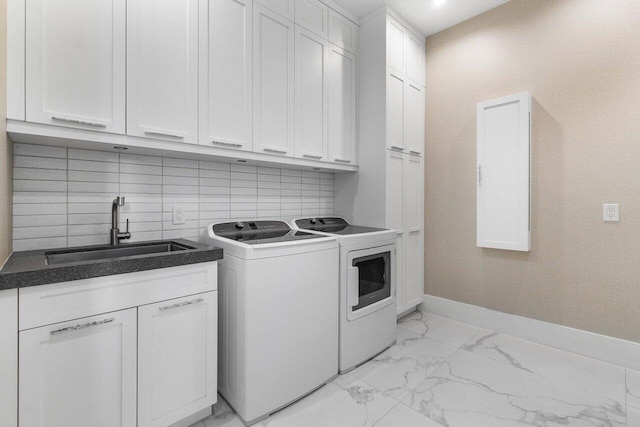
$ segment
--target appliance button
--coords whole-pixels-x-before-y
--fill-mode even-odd
[[[240,230],[244,228],[244,226],[245,226],[243,222],[238,222],[235,224],[235,228]]]
[[[313,218],[315,219],[310,219],[310,221],[309,222],[313,225],[317,224],[317,219]]]

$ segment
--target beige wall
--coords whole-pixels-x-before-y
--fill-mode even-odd
[[[533,318],[640,342],[640,151],[640,1],[636,0],[512,0],[511,2],[427,39],[426,190],[425,293]],[[524,253],[476,248],[475,239],[476,102],[528,90],[533,95],[532,162],[532,252]],[[602,222],[602,203],[620,203],[620,223]]]
[[[8,139],[6,132],[6,54],[6,0],[0,0],[0,267],[2,265],[11,251],[11,244],[12,238],[11,234],[12,224],[12,162],[13,158],[11,142]]]

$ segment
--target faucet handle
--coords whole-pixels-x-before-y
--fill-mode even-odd
[[[127,217],[126,222],[126,233],[129,233],[129,220]]]

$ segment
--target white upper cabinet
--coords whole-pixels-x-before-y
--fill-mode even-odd
[[[405,40],[406,46],[406,76],[423,87],[425,86],[425,41],[411,33],[407,31]]]
[[[477,247],[522,251],[529,251],[531,247],[530,223],[530,133],[531,97],[529,93],[521,93],[480,103],[477,108]]]
[[[386,24],[387,28],[386,34],[387,52],[387,66],[402,74],[406,74],[406,64],[405,60],[406,48],[406,41],[405,39],[407,31],[399,22],[388,15]]]
[[[405,144],[405,109],[406,105],[405,98],[405,82],[406,78],[398,73],[390,71],[387,75],[387,112],[386,116],[387,124],[387,148],[399,151],[403,151],[406,149]]]
[[[253,95],[254,117],[253,123],[254,129],[254,151],[278,155],[293,155],[294,137],[294,41],[295,37],[294,23],[256,4],[254,8],[253,35],[254,39],[253,58]]]
[[[425,95],[423,87],[407,79],[404,86],[404,99],[405,103],[404,114],[405,146],[409,153],[415,155],[422,155],[424,150],[425,130]]]
[[[126,17],[125,0],[62,0],[54,2],[46,0],[29,0],[26,4],[26,121],[124,134],[125,128],[125,25]]]
[[[294,21],[295,17],[295,6],[296,0],[254,0],[259,4],[284,17],[289,20]]]
[[[327,155],[327,138],[328,110],[327,97],[328,93],[327,74],[328,42],[324,39],[296,25],[295,56],[295,152],[296,157],[314,160],[325,160]]]
[[[297,0],[295,8],[295,22],[306,29],[315,33],[326,39],[328,38],[328,30],[329,8],[318,0]]]
[[[356,72],[356,59],[354,55],[334,45],[329,45],[329,53],[327,74],[328,92],[328,161],[345,164],[355,164],[356,157],[356,102],[355,98]]]
[[[149,137],[189,143],[197,143],[198,111],[198,0],[172,0],[159,2],[154,0],[127,0],[127,134],[142,137]]]
[[[334,44],[352,53],[357,53],[358,28],[357,25],[332,9],[329,12],[329,41]]]
[[[200,34],[200,123],[199,142],[203,145],[252,151],[252,0],[217,0],[213,2],[200,0],[201,17]]]

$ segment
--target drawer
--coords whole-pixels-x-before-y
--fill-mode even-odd
[[[31,287],[19,288],[19,331],[41,326],[157,302],[209,291],[217,290],[217,261],[146,271]]]

